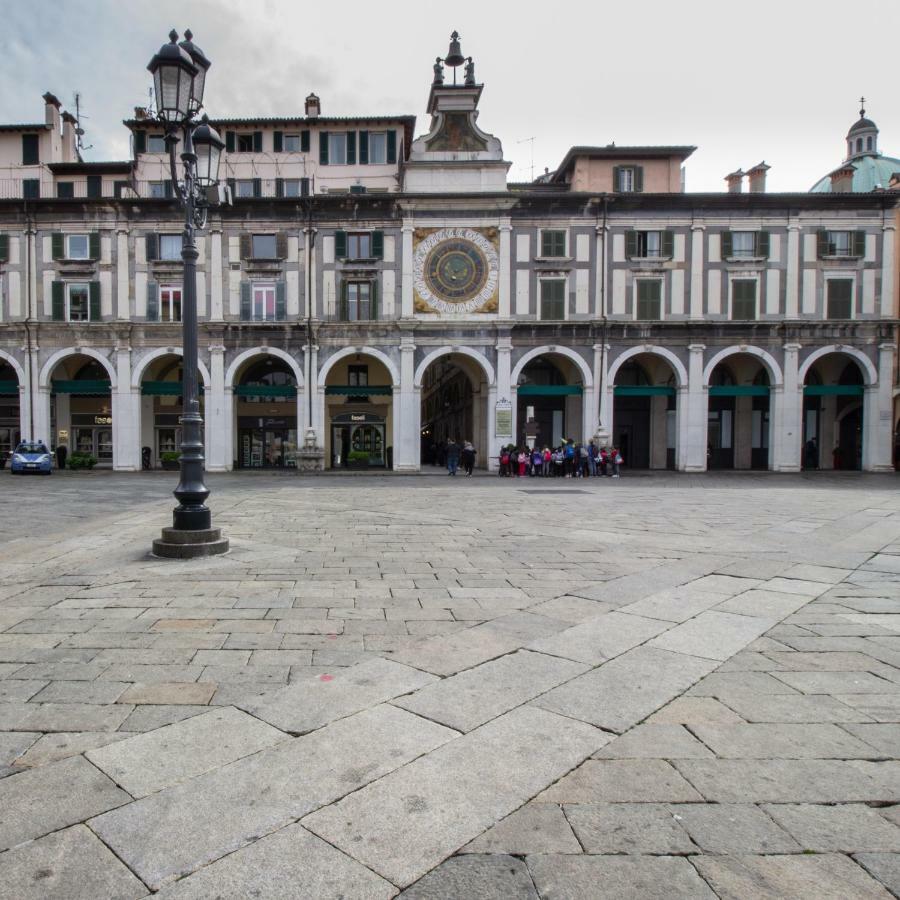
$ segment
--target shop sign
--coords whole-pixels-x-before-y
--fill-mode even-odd
[[[367,416],[364,414],[350,414],[350,422],[363,422],[363,423],[367,421]]]
[[[509,400],[501,399],[495,404],[495,433],[496,437],[512,437],[512,405]]]
[[[94,424],[101,426],[107,426],[112,425],[112,416],[94,416]]]

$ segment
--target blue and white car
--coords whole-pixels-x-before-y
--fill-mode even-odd
[[[51,464],[51,456],[44,442],[24,442],[20,443],[12,453],[10,469],[12,474],[21,474],[30,473],[50,475],[52,471]]]

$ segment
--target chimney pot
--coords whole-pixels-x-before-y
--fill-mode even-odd
[[[305,104],[305,114],[307,118],[317,118],[321,113],[320,98],[314,93],[312,93],[306,97]]]
[[[725,176],[727,187],[727,191],[730,193],[742,193],[742,183],[745,173],[740,169],[739,169]]]

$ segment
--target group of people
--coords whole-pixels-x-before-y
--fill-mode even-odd
[[[446,464],[449,476],[456,476],[461,461],[466,476],[471,476],[475,462],[476,450],[473,444],[466,439],[461,446],[452,438],[445,444]]]
[[[584,444],[568,440],[556,448],[534,446],[533,448],[510,445],[501,449],[499,461],[499,475],[507,477],[580,477],[605,476],[618,478],[623,459],[617,447],[598,446],[594,441]]]

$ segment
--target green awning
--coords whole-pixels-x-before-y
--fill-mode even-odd
[[[709,387],[709,396],[714,397],[767,396],[770,394],[770,387],[766,385],[717,385]]]
[[[841,385],[805,385],[803,391],[805,396],[847,396],[862,397],[864,393],[864,385]]]
[[[614,396],[629,397],[664,396],[675,396],[676,390],[674,387],[666,385],[625,385],[614,387]]]
[[[0,395],[19,395],[19,386],[17,381],[0,381]]]
[[[52,387],[52,393],[61,394],[69,394],[99,396],[103,396],[111,394],[111,383],[107,380],[57,380],[55,379],[51,381]]]
[[[523,384],[518,386],[517,391],[517,396],[521,397],[536,396],[547,396],[551,397],[572,395],[579,396],[583,395],[583,387],[580,385],[551,385],[529,384]]]
[[[392,386],[388,385],[369,385],[365,386],[347,385],[330,385],[325,388],[325,395],[356,396],[390,396],[393,392]]]
[[[245,384],[234,387],[234,395],[240,397],[261,397],[284,398],[295,398],[297,394],[296,386],[292,385],[275,385],[253,384]]]

